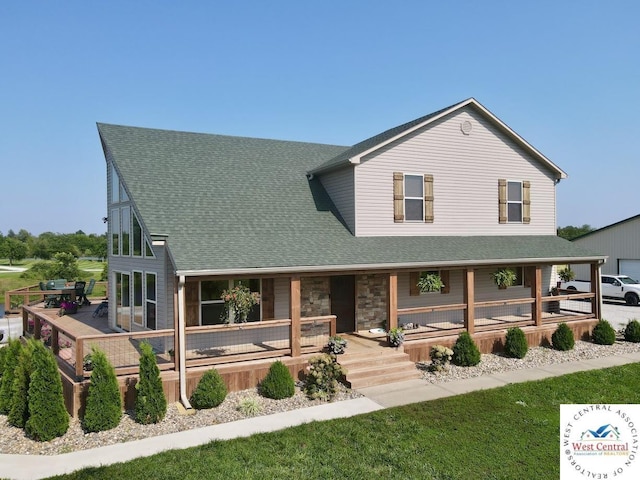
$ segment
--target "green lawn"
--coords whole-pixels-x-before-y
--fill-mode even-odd
[[[536,382],[531,382],[390,409],[346,419],[312,423],[281,431],[228,441],[217,441],[201,447],[172,451],[118,465],[86,469],[75,474],[55,478],[88,479],[139,478],[172,479],[514,479],[547,479],[559,477],[559,405],[563,403],[640,403],[640,363],[602,370],[579,373]]]

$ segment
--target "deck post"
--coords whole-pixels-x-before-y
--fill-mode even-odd
[[[76,339],[75,351],[76,359],[75,372],[77,379],[82,379],[84,375],[84,339],[80,337]]]
[[[601,318],[601,310],[602,300],[600,268],[600,264],[596,263],[591,263],[591,290],[595,297],[591,299],[592,311],[597,320]]]
[[[290,277],[290,317],[291,321],[290,334],[290,339],[291,355],[294,357],[300,356],[301,352],[301,326],[300,322],[301,312],[301,298],[300,275],[294,275]]]
[[[464,277],[463,300],[466,305],[464,317],[464,327],[470,335],[474,335],[475,311],[475,305],[474,292],[475,288],[474,284],[475,280],[474,270],[471,268],[467,268],[464,272]]]
[[[532,317],[536,326],[542,326],[542,271],[541,266],[537,265],[533,268],[533,281],[531,284],[531,294],[534,299],[534,303],[532,305]]]
[[[387,311],[387,315],[388,329],[396,328],[398,325],[398,314],[397,291],[397,272],[390,272],[388,278],[388,286]]]

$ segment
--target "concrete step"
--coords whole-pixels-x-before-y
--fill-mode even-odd
[[[390,372],[384,373],[381,372],[374,376],[360,378],[349,380],[349,375],[347,377],[352,389],[356,389],[373,386],[393,383],[408,380],[421,378],[421,373],[414,367],[414,371],[399,371],[395,370]]]
[[[351,369],[365,368],[374,365],[382,365],[406,361],[410,358],[408,355],[402,352],[392,352],[383,354],[377,353],[368,353],[346,354],[337,356],[338,362],[346,368]]]
[[[347,380],[372,377],[378,375],[386,375],[387,373],[398,372],[410,372],[417,371],[415,363],[408,361],[384,365],[375,365],[365,368],[351,369],[350,371],[347,367]]]
[[[410,359],[409,355],[400,350],[384,349],[374,349],[367,351],[338,355],[337,360],[347,371],[346,379],[353,389],[397,382],[421,377],[421,373],[417,369],[415,365]]]

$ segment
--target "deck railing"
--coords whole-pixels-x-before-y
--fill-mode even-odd
[[[30,306],[42,302],[46,296],[51,294],[45,290],[41,290],[39,284],[35,284],[11,290],[5,291],[4,301],[5,309],[10,313],[18,313],[21,306],[25,305]],[[108,282],[104,281],[96,282],[94,289],[107,291],[108,287]]]

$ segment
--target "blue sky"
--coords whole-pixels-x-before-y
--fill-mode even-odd
[[[570,175],[558,185],[558,224],[600,227],[640,213],[635,202],[640,166],[636,143],[640,135],[638,108],[640,89],[640,1],[397,1],[180,1],[6,1],[0,3],[0,220],[0,233],[24,228],[37,235],[43,231],[101,233],[107,229],[100,219],[106,215],[105,165],[95,122],[345,145],[351,145],[391,127],[473,96]]]

